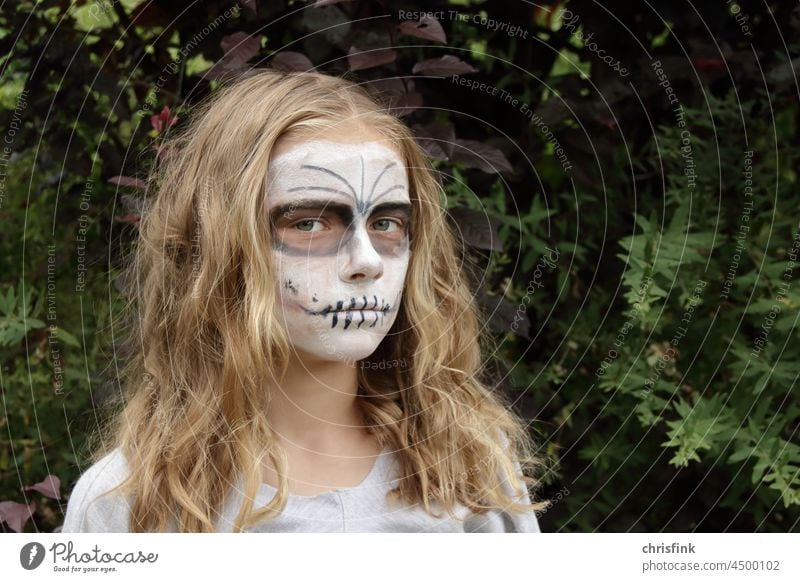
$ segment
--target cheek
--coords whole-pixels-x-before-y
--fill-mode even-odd
[[[330,288],[333,282],[331,260],[317,260],[304,258],[294,258],[278,252],[273,252],[273,259],[277,275],[276,283],[281,299],[286,302],[306,305],[313,302],[316,297],[323,295],[325,290]]]
[[[383,255],[384,259],[384,283],[392,287],[397,287],[400,291],[404,287],[406,276],[410,263],[410,252],[406,246],[404,249],[398,249],[393,255]]]
[[[370,237],[370,241],[373,247],[385,260],[394,259],[403,260],[408,254],[410,246],[408,237],[406,233],[390,234],[371,233]]]

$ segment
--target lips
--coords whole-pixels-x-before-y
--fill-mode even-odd
[[[384,300],[379,301],[377,295],[361,295],[360,298],[354,297],[339,301],[334,304],[329,304],[324,308],[316,310],[303,307],[307,314],[324,318],[331,314],[331,328],[341,325],[344,329],[348,329],[352,323],[354,328],[359,328],[363,325],[371,328],[384,321],[386,313],[393,311],[393,307]]]
[[[368,312],[383,313],[389,311],[391,306],[382,299],[379,301],[377,295],[368,296],[362,295],[359,297],[352,297],[329,304],[322,309],[316,310],[306,310],[309,314],[326,316],[330,313],[345,313]]]

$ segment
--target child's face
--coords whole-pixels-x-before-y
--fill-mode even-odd
[[[278,273],[277,285],[286,329],[295,349],[324,360],[358,361],[373,353],[394,322],[400,302],[410,255],[409,234],[411,211],[406,168],[398,153],[374,139],[345,143],[339,140],[313,139],[281,149],[269,165],[267,205],[272,231],[272,257]]]

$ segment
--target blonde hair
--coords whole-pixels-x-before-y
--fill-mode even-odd
[[[245,502],[233,523],[236,532],[279,514],[289,497],[285,456],[263,414],[269,401],[265,383],[278,381],[285,372],[292,348],[280,323],[270,252],[270,234],[265,212],[266,171],[275,142],[283,136],[302,136],[352,119],[376,129],[404,154],[413,204],[411,254],[404,293],[394,329],[367,362],[403,358],[409,365],[383,370],[367,365],[359,367],[359,403],[370,430],[381,444],[396,451],[402,476],[390,499],[410,504],[420,503],[433,516],[435,501],[450,512],[457,502],[480,514],[491,508],[534,512],[547,503],[517,504],[501,483],[507,478],[519,495],[539,482],[533,477],[516,473],[515,458],[526,472],[540,465],[525,425],[511,412],[502,398],[478,380],[484,369],[478,337],[482,334],[472,296],[460,271],[455,240],[447,224],[440,185],[428,160],[408,129],[359,86],[347,80],[320,74],[260,70],[222,88],[196,107],[191,122],[168,138],[168,156],[148,181],[150,204],[140,221],[140,237],[127,270],[132,293],[126,310],[131,354],[123,372],[125,392],[121,407],[105,428],[103,445],[94,454],[95,461],[120,446],[131,472],[117,488],[133,495],[129,531],[164,531],[172,518],[180,532],[212,532],[232,483],[241,475]],[[268,505],[255,510],[253,500],[262,482],[261,466],[267,456],[280,477],[276,495]]]

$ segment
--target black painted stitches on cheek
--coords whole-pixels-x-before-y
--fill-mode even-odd
[[[290,291],[293,295],[297,295],[298,291],[297,287],[295,283],[293,283],[291,279],[287,279],[284,283],[284,288]]]

